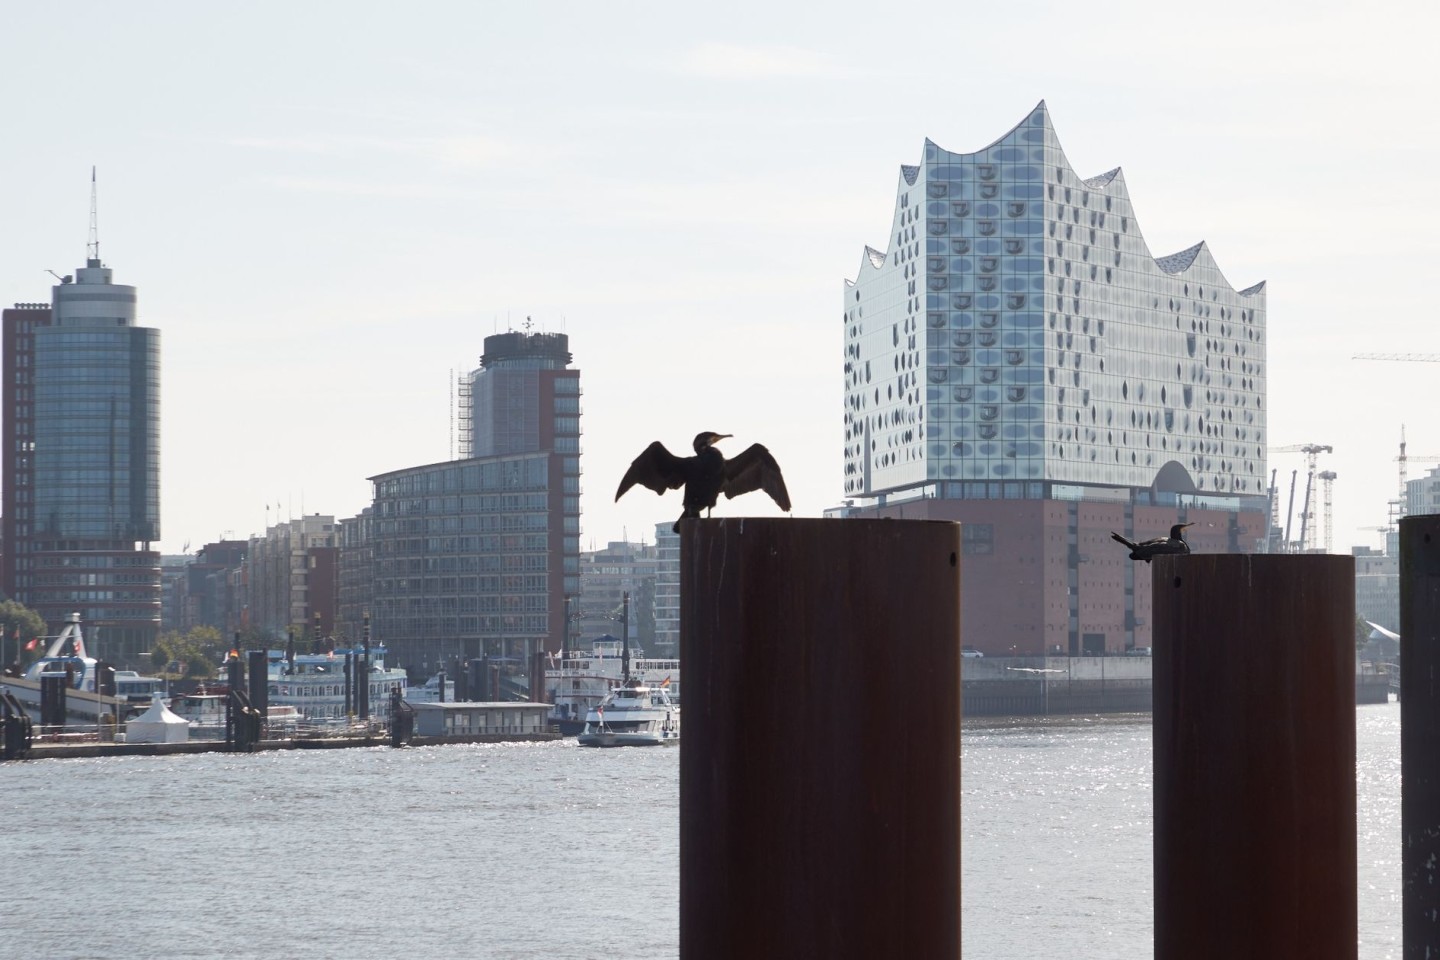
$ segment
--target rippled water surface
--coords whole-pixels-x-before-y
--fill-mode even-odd
[[[325,957],[674,958],[678,941],[678,750],[579,750],[572,741],[551,744],[272,752],[263,754],[25,762],[0,765],[0,857],[7,894],[0,902],[0,956],[55,958]],[[995,960],[1144,958],[1152,955],[1150,717],[971,724],[965,733],[963,910],[965,956]],[[1357,710],[1361,959],[1399,958],[1399,706],[1392,704]]]

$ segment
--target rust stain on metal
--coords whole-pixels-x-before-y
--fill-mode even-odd
[[[1338,556],[1267,556],[1206,554],[1157,558],[1154,564],[1154,839],[1156,960],[1204,957],[1357,956],[1353,558]]]
[[[1402,840],[1402,925],[1404,957],[1440,957],[1440,758],[1440,689],[1436,689],[1440,666],[1440,516],[1424,515],[1404,518],[1399,523],[1401,672]]]
[[[959,957],[960,948],[960,525],[951,523],[881,520],[747,519],[684,521],[681,526],[681,655],[686,674],[681,779],[681,956],[688,960],[777,957]]]

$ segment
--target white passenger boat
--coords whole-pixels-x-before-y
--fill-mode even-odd
[[[347,710],[345,665],[347,653],[359,654],[363,651],[357,649],[338,649],[327,653],[290,655],[276,649],[269,652],[268,702],[272,705],[293,706],[305,721],[343,720],[358,714],[353,683]],[[390,716],[392,690],[398,689],[403,693],[406,687],[406,672],[402,669],[385,667],[385,646],[374,645],[370,649],[368,671],[358,680],[367,685],[369,702],[368,719],[384,720]]]
[[[550,721],[558,726],[562,734],[569,736],[580,733],[587,715],[616,687],[624,680],[628,643],[609,635],[593,639],[590,651],[563,651],[545,672],[546,697],[552,705]],[[678,706],[681,698],[681,674],[679,660],[674,658],[648,658],[636,647],[629,653],[629,672],[632,677],[654,685],[668,680],[667,693],[671,701]]]
[[[115,671],[116,696],[98,693],[101,661],[90,655],[86,648],[79,613],[72,613],[61,632],[50,641],[44,654],[27,668],[20,677],[0,677],[0,687],[9,691],[34,719],[39,720],[41,677],[69,674],[69,685],[66,700],[68,722],[84,725],[97,722],[103,717],[126,719],[145,710],[156,692],[165,689],[161,678],[145,677],[133,671]]]
[[[429,678],[424,685],[407,687],[405,698],[409,703],[453,702],[455,698],[455,682],[453,678],[448,678],[443,681],[443,692],[441,686],[443,673],[437,673]]]
[[[97,691],[99,661],[87,653],[81,628],[79,613],[70,614],[65,626],[49,645],[44,655],[30,665],[22,675],[24,679],[38,683],[43,675],[70,672],[73,689],[93,693]]]
[[[579,746],[602,747],[678,745],[680,737],[680,709],[669,697],[666,683],[651,687],[637,678],[630,677],[608,694],[586,717],[585,724],[578,737]]]
[[[157,698],[165,699],[166,687],[166,680],[160,677],[144,676],[135,671],[125,670],[117,670],[115,676],[116,698],[146,708]]]
[[[226,730],[226,702],[229,694],[202,686],[195,693],[178,695],[171,698],[168,707],[173,713],[190,723],[190,739],[224,739]],[[267,735],[273,737],[293,733],[301,720],[300,712],[292,705],[269,705],[267,712]]]

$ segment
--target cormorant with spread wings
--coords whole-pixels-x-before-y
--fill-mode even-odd
[[[661,494],[668,490],[684,487],[682,518],[699,516],[702,509],[708,513],[715,505],[721,492],[729,499],[756,490],[764,490],[783,510],[790,511],[791,504],[779,466],[766,447],[756,442],[732,459],[727,459],[713,446],[717,441],[732,436],[706,431],[697,435],[692,443],[696,455],[682,458],[670,453],[660,441],[653,442],[634,460],[621,481],[616,496],[616,501],[633,486],[639,484]],[[678,533],[679,520],[672,529]]]

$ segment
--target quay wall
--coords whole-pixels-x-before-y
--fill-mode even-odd
[[[988,657],[962,659],[963,715],[969,717],[1004,716],[1034,716],[1101,713],[1148,712],[1152,710],[1152,658],[1148,656],[1077,657]],[[1356,668],[1356,704],[1386,703],[1391,687],[1389,676],[1373,664],[1365,663]]]
[[[1094,713],[1145,712],[1152,708],[1152,658],[1139,656],[1118,657],[996,657],[966,658],[962,660],[963,710],[965,716],[1013,716]]]
[[[66,742],[40,742],[31,747],[24,756],[26,760],[131,756],[167,756],[228,751],[224,740],[195,740],[173,743],[134,743],[82,740]],[[390,746],[389,735],[370,735],[263,740],[255,745],[254,751],[338,749],[357,747]],[[561,735],[554,731],[545,733],[450,736],[415,736],[406,744],[413,747],[442,745],[519,742],[545,742],[561,739]]]

